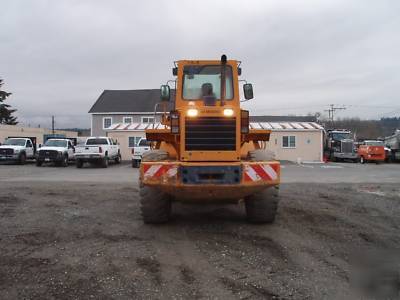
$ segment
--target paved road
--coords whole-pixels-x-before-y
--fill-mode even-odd
[[[383,164],[377,165],[373,164],[335,163],[329,163],[325,164],[310,164],[304,165],[286,164],[282,165],[282,183],[305,183],[309,182],[322,183],[338,183],[342,182],[351,183],[400,183],[400,164]],[[24,166],[4,164],[0,165],[0,181],[12,182],[35,181],[45,182],[49,181],[66,182],[115,182],[123,183],[132,182],[136,183],[138,179],[138,170],[131,167],[130,164],[115,165],[111,165],[106,169],[86,166],[82,169],[78,169],[72,165],[67,168],[57,168],[52,166],[38,167],[31,163]]]

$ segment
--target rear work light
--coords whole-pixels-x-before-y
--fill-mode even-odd
[[[249,111],[245,110],[241,110],[241,133],[245,134],[249,133]]]
[[[175,134],[179,134],[179,112],[177,111],[171,111],[170,116],[170,123],[171,133]]]

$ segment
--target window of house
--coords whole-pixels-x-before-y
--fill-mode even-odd
[[[142,137],[140,136],[130,136],[132,137],[128,137],[128,147],[131,148],[135,147],[137,146],[139,142]]]
[[[282,139],[282,147],[285,148],[295,148],[296,146],[296,137],[294,136],[283,136]]]
[[[112,124],[112,117],[104,117],[103,120],[103,129],[105,129],[109,128]]]
[[[123,123],[128,124],[132,123],[133,121],[132,122],[132,117],[124,117],[123,119]]]
[[[154,121],[154,117],[141,117],[141,123],[153,123]]]

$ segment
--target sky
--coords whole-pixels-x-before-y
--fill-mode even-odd
[[[23,125],[50,127],[51,116],[55,115],[57,128],[90,127],[90,118],[88,111],[104,89],[132,89],[157,88],[172,77],[173,61],[183,59],[219,59],[221,54],[242,61],[242,78],[253,84],[255,98],[242,104],[254,115],[300,115],[319,112],[325,115],[329,104],[347,107],[337,112],[337,117],[357,117],[369,119],[400,116],[400,0],[337,0],[217,1],[194,1],[64,0],[2,0],[0,4],[0,76],[5,82],[3,89],[14,94],[6,101],[16,109],[19,120]]]

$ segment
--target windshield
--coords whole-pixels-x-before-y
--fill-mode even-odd
[[[7,139],[4,143],[4,145],[8,145],[21,146],[25,146],[25,144],[26,140],[24,139],[20,139],[10,138],[12,139]]]
[[[333,139],[336,140],[351,139],[351,134],[349,133],[342,132],[338,133],[333,133],[332,136]]]
[[[384,146],[383,142],[381,141],[365,141],[365,145],[372,146]]]
[[[140,141],[138,146],[149,146],[150,144],[150,142],[146,141],[148,140],[143,139],[141,140]]]
[[[67,147],[67,143],[69,142],[62,140],[48,140],[47,142],[46,140],[45,146],[54,147]]]
[[[201,99],[205,96],[213,96],[217,99],[220,99],[221,95],[221,66],[217,65],[210,65],[206,66],[185,66],[183,70],[183,98],[187,100],[192,100]],[[226,65],[226,95],[225,99],[229,100],[233,99],[232,67]]]
[[[89,139],[87,140],[86,145],[101,145],[108,144],[108,143],[107,139],[103,138],[96,138],[94,139]]]

